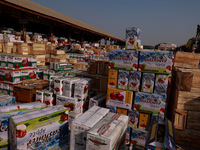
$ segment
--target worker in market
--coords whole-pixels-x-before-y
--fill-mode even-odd
[[[196,37],[199,37],[200,35],[200,25],[197,25]]]

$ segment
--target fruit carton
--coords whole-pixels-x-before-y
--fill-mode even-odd
[[[49,81],[49,70],[48,69],[44,69],[43,72],[43,80],[48,81]]]
[[[161,149],[166,150],[176,150],[175,134],[174,127],[173,123],[166,118],[165,119],[164,121],[159,121],[158,117],[157,120],[152,120],[151,125],[149,129],[149,133],[146,142],[146,148],[149,150]]]
[[[82,101],[75,98],[72,98],[64,96],[57,95],[56,100],[56,105],[63,105],[65,107],[69,108],[70,113],[69,111],[69,113],[72,117],[72,115],[77,116],[80,114],[82,114],[83,111],[82,106]]]
[[[36,97],[35,101],[38,102],[44,102],[44,94],[45,92],[40,90],[36,90]]]
[[[103,108],[96,106],[94,106],[74,120],[75,121],[72,121],[71,131],[70,146],[70,150],[77,150],[77,149],[81,150],[85,150],[86,148],[86,132],[94,126],[104,117],[109,113],[109,109]]]
[[[150,115],[151,114],[147,113],[140,112],[139,119],[138,129],[143,130],[147,130],[149,125],[150,119]]]
[[[128,88],[128,83],[129,75],[129,71],[123,70],[119,70],[118,73],[118,88],[120,89],[127,90]]]
[[[126,49],[129,49],[140,50],[141,44],[141,30],[138,28],[134,27],[130,27],[126,29]]]
[[[137,111],[132,110],[128,110],[129,122],[128,126],[133,129],[137,129],[138,128],[139,118],[139,112]]]
[[[117,110],[117,114],[121,114],[119,115],[123,114],[121,115],[127,115],[128,110],[127,109],[119,108]]]
[[[70,138],[69,134],[68,125],[68,108],[66,108],[62,106],[55,106],[53,107],[44,109],[33,112],[35,113],[30,112],[25,115],[12,116],[9,122],[9,131],[10,129],[9,136],[11,137],[9,140],[11,149],[44,149],[48,150],[53,148],[64,143],[68,143]]]
[[[58,95],[62,95],[63,93],[63,84],[64,80],[67,80],[67,78],[62,78],[64,77],[60,78],[55,78],[54,81],[54,94]]]
[[[160,74],[156,74],[155,88],[154,91],[155,94],[166,94],[167,92],[168,83],[169,75]]]
[[[37,68],[36,71],[36,79],[43,79],[43,70],[45,69],[41,68]]]
[[[9,89],[10,93],[9,92],[10,96],[14,96],[14,85],[9,85]]]
[[[133,93],[132,91],[128,91],[112,88],[108,88],[107,92],[107,96],[106,105],[109,105],[118,107],[126,109],[131,109],[132,105]]]
[[[137,92],[135,95],[134,106],[134,110],[140,110],[153,113],[156,114],[164,115],[165,111],[166,97],[165,95],[152,94],[140,92]]]
[[[37,109],[45,108],[45,104],[41,103],[40,103],[36,102],[38,103],[33,103],[19,104],[15,105],[5,106],[0,107],[0,123],[1,125],[0,132],[1,130],[0,135],[1,142],[0,143],[0,147],[4,149],[8,149],[8,138],[9,140],[8,131],[8,125],[9,119],[12,115],[13,116],[21,114],[28,112],[33,111]]]
[[[162,73],[166,74],[170,74],[172,70],[173,58],[173,52],[171,51],[140,51],[139,66],[139,71],[148,72]]]
[[[110,68],[126,70],[132,70],[137,71],[138,61],[138,51],[124,50],[110,50],[109,53],[109,64]]]
[[[142,83],[141,92],[152,93],[153,93],[154,86],[155,74],[153,73],[143,73],[142,78]]]
[[[55,105],[55,97],[53,93],[54,92],[46,91],[45,89],[44,98],[44,102],[47,106],[51,106]]]
[[[57,71],[65,71],[73,69],[72,68],[72,63],[64,63],[58,62],[54,62],[54,70]]]
[[[131,143],[133,147],[133,149],[141,149],[145,150],[145,144],[147,139],[148,131],[145,131],[137,129],[132,129],[131,138]]]
[[[90,91],[91,87],[91,79],[83,78],[77,82],[75,82],[74,98],[83,99],[87,99],[88,95],[88,91]]]
[[[140,88],[141,74],[141,72],[131,71],[130,70],[129,75],[128,90],[134,91],[138,92]]]
[[[7,83],[14,84],[21,83],[21,71],[17,71],[7,70],[3,70],[3,72],[1,80]]]
[[[106,101],[106,95],[104,94],[98,94],[100,95],[96,95],[96,96],[89,99],[89,108],[93,107],[94,106],[105,107]]]
[[[33,55],[30,55],[29,58],[29,66],[33,67],[31,68],[36,68],[37,66],[37,57]]]
[[[54,81],[56,78],[60,78],[62,76],[55,75],[51,75],[49,78],[49,91],[54,92]]]
[[[75,83],[79,81],[81,79],[79,78],[69,78],[68,80],[64,80],[63,83],[63,95],[69,97],[74,97]]]
[[[93,127],[88,131],[87,132],[87,139],[86,150],[94,149],[103,150],[110,150],[117,149],[120,147],[120,143],[124,143],[126,142],[122,140],[126,140],[123,137],[127,128],[128,124],[128,116],[124,115],[121,115],[109,112],[102,120],[101,120]]]
[[[1,64],[1,68],[7,68],[8,64],[8,55],[6,54],[1,54],[1,61],[0,59]]]
[[[118,88],[117,87],[117,82],[118,72],[119,71],[115,70],[110,69],[108,75],[108,87]]]
[[[18,55],[8,55],[8,61],[7,59],[8,63],[8,67],[6,68],[13,69],[17,69],[26,68],[30,68],[29,63],[29,58],[28,56]]]
[[[29,69],[27,70],[21,70],[21,79],[24,80],[35,79],[36,77],[36,69]]]
[[[0,95],[0,106],[6,106],[16,104],[15,97],[10,96],[6,95]]]
[[[130,144],[130,140],[131,132],[131,128],[128,127],[126,130],[126,145],[129,144]]]

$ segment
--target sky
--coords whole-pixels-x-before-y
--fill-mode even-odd
[[[186,44],[188,40],[196,35],[196,29],[198,24],[200,24],[200,0],[30,0],[32,1],[66,15],[73,18],[77,19],[91,25],[108,32],[120,38],[125,39],[125,32],[127,27],[137,27],[141,29],[142,33],[142,45],[151,45],[153,46],[160,43],[174,43],[178,46]]]

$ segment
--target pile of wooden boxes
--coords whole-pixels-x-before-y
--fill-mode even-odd
[[[171,95],[171,98],[168,111],[169,111],[170,117],[172,121],[174,121],[176,140],[177,143],[183,145],[199,148],[200,146],[200,141],[199,143],[200,135],[200,80],[200,71],[199,66],[200,54],[192,53],[181,52],[177,52],[175,55],[175,60],[173,72]]]

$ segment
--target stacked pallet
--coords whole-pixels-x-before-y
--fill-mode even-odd
[[[30,49],[30,53],[31,55],[35,55],[37,58],[37,66],[45,65],[45,52],[46,54],[45,49],[45,44],[31,43],[30,45],[29,43]]]
[[[170,109],[169,108],[170,116],[171,119],[174,123],[176,136],[176,142],[179,144],[193,147],[198,148],[200,148],[200,142],[199,144],[200,134],[200,88],[199,90],[200,84],[200,70],[198,69],[200,58],[200,54],[189,53],[183,52],[177,52],[175,55],[175,60],[172,79],[172,83],[171,100],[169,105]]]
[[[3,52],[6,53],[13,53],[13,42],[3,42]]]
[[[66,55],[64,50],[54,50],[53,52],[53,56],[52,54],[51,57],[53,60],[53,62],[68,62],[69,56],[67,53]]]
[[[13,53],[17,54],[28,55],[30,52],[28,45],[28,43],[14,43],[14,48]]]

